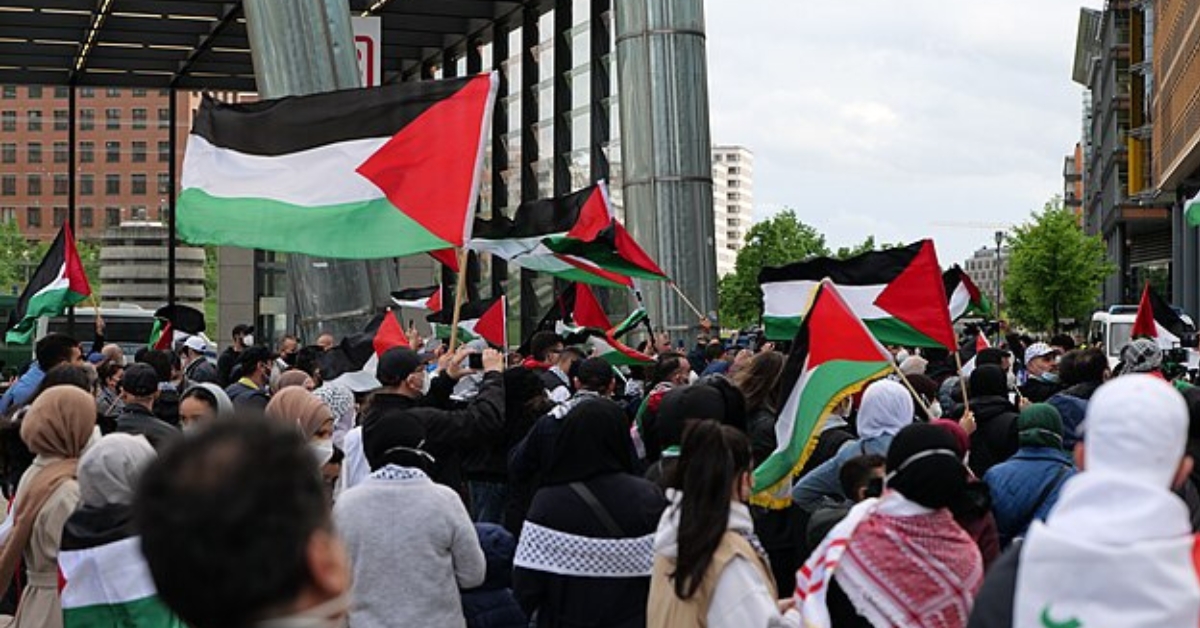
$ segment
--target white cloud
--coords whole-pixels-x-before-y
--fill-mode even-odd
[[[862,241],[868,234],[887,242],[934,236],[944,262],[960,260],[993,239],[990,230],[938,228],[937,222],[1018,223],[1062,189],[1062,161],[1080,137],[1081,89],[1069,80],[1079,8],[1075,3],[1034,0],[939,0],[823,2],[808,0],[710,0],[706,1],[713,138],[716,142],[744,144],[755,152],[755,198],[759,217],[792,206],[801,218],[824,231],[833,246]]]

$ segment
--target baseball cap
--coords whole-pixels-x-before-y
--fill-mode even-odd
[[[1029,346],[1026,350],[1024,356],[1024,362],[1027,364],[1035,359],[1049,355],[1057,355],[1058,352],[1045,342],[1038,342]]]
[[[122,389],[135,396],[142,397],[150,396],[159,389],[159,380],[157,372],[152,365],[144,363],[135,363],[127,368],[121,380]]]
[[[188,337],[184,342],[184,346],[194,351],[202,353],[207,351],[207,344],[203,339],[198,336],[193,335]]]
[[[244,324],[238,324],[233,328],[232,333],[234,335],[239,335],[254,334],[254,328],[252,325]]]
[[[384,386],[394,386],[420,368],[425,361],[412,349],[405,347],[394,347],[385,352],[380,358],[376,371],[376,377]]]

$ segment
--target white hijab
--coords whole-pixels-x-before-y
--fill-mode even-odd
[[[891,380],[884,379],[871,384],[864,393],[857,418],[857,428],[860,438],[865,439],[877,437],[885,434],[894,435],[912,422],[914,414],[914,403],[911,395],[903,385]]]
[[[113,504],[132,504],[137,482],[143,470],[155,457],[155,451],[144,436],[119,433],[114,433],[103,437],[87,449],[79,460],[77,475],[82,502],[87,506],[98,507]]]

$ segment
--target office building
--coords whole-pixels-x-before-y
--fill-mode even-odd
[[[1185,221],[1184,212],[1186,202],[1200,193],[1200,54],[1200,8],[1194,0],[1159,0],[1155,5],[1158,23],[1153,49],[1155,68],[1155,97],[1153,102],[1157,123],[1154,130],[1154,161],[1156,182],[1163,195],[1172,197],[1174,201],[1171,211],[1173,231],[1171,266],[1173,300],[1195,319],[1200,319],[1200,232]]]
[[[167,302],[167,285],[168,228],[163,222],[147,220],[145,210],[139,209],[119,225],[108,228],[100,239],[100,278],[104,301],[112,304],[129,303],[153,310]],[[202,247],[176,246],[176,302],[204,311],[205,291],[205,251]]]
[[[742,146],[715,146],[712,150],[714,191],[714,227],[717,268],[718,277],[733,272],[737,254],[745,244],[745,239],[753,220],[753,153]]]
[[[1009,258],[1009,248],[1001,248],[998,256],[996,247],[982,247],[962,264],[962,268],[971,278],[979,289],[993,304],[997,303],[997,297],[1002,308],[1004,303],[1003,282],[1007,274]]]

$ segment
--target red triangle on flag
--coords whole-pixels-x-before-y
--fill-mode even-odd
[[[396,347],[410,347],[410,343],[394,313],[389,309],[386,313],[378,329],[372,342],[375,354],[380,356],[389,349]]]
[[[589,242],[596,239],[600,234],[612,221],[609,204],[600,184],[593,185],[592,192],[580,210],[576,222],[568,232],[567,237]]]
[[[506,297],[502,296],[478,318],[474,328],[474,334],[482,338],[491,345],[507,349],[507,342]]]
[[[433,259],[454,272],[459,272],[459,261],[457,251],[458,250],[451,248],[436,250],[427,252]]]
[[[480,75],[469,82],[453,95],[433,105],[397,133],[382,147],[357,168],[357,172],[375,184],[398,209],[435,235],[455,247],[464,246],[474,219],[477,168],[483,143],[489,141],[484,128],[494,97],[493,75]]]
[[[932,242],[926,239],[918,252],[900,274],[888,284],[876,299],[874,304],[920,333],[941,344],[951,351],[957,350],[956,336],[950,320],[942,274]]]
[[[585,284],[577,283],[574,310],[572,314],[572,319],[575,325],[603,330],[607,330],[611,326],[607,316],[590,288]]]
[[[444,290],[440,285],[437,290],[429,298],[426,303],[426,308],[432,313],[437,313],[441,311],[443,307],[443,299],[442,294]]]
[[[151,349],[165,351],[170,351],[173,343],[174,333],[170,321],[165,321],[160,331],[160,335],[155,340],[155,342]],[[68,269],[70,264],[68,263]]]
[[[62,227],[65,237],[65,252],[64,250],[66,276],[70,292],[83,296],[90,296],[92,292],[68,222],[64,223]]]
[[[991,345],[986,334],[981,331],[976,335],[976,354],[983,350],[991,347]]]
[[[1131,337],[1136,338],[1142,337],[1153,338],[1157,338],[1158,334],[1157,327],[1151,295],[1151,288],[1148,281],[1144,288],[1139,304],[1134,324],[1131,333]]]
[[[811,370],[824,363],[832,361],[872,362],[890,359],[890,355],[878,342],[844,300],[831,282],[823,281],[803,324],[808,327],[811,339],[808,348],[807,370]]]
[[[619,256],[640,268],[666,278],[667,275],[656,263],[637,243],[619,221],[613,220],[614,244]]]

